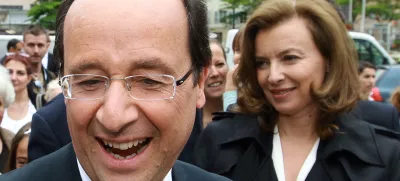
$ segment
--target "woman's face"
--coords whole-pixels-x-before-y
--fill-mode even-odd
[[[319,88],[323,82],[326,67],[324,59],[317,48],[307,27],[303,19],[295,18],[268,30],[261,30],[256,36],[255,42],[256,50],[256,62],[258,83],[262,88],[266,98],[280,114],[287,115],[296,115],[303,111],[314,109],[315,105],[311,95],[311,87]]]
[[[22,63],[14,60],[10,60],[5,66],[9,71],[13,86],[14,86],[15,92],[19,92],[27,88],[27,86],[31,80],[31,76],[29,75],[28,75],[26,66]]]
[[[3,118],[4,110],[4,101],[3,97],[0,96],[0,125],[1,123]]]
[[[24,137],[20,142],[18,145],[16,155],[16,167],[17,169],[22,167],[28,163],[28,144],[29,136],[24,136]]]
[[[361,91],[363,94],[367,94],[371,92],[372,88],[375,87],[375,80],[376,70],[372,68],[364,68],[363,73],[362,71],[359,75],[359,79],[361,84]]]
[[[209,68],[209,73],[205,83],[205,93],[206,99],[220,98],[223,94],[225,90],[226,75],[228,71],[228,69],[224,55],[223,51],[219,45],[215,43],[211,43],[210,46],[212,53],[212,60],[211,64]]]

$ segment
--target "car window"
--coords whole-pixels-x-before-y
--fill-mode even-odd
[[[354,39],[355,45],[356,48],[358,53],[359,59],[361,61],[368,61],[375,65],[382,65],[383,63],[384,57],[381,53],[373,44],[368,41],[360,39]]]
[[[400,72],[400,68],[392,68],[388,70],[387,70],[385,74],[384,74],[379,78],[378,83],[377,81],[379,87],[393,88],[393,89],[400,85],[400,76],[399,78]]]

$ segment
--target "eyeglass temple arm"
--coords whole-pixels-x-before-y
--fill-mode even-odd
[[[176,85],[178,86],[184,83],[185,80],[189,77],[193,70],[191,68],[181,79],[176,81]]]

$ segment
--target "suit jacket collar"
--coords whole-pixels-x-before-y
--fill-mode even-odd
[[[76,154],[75,154],[72,143],[69,143],[69,144],[60,149],[61,150],[59,155],[56,156],[59,157],[64,161],[59,162],[61,163],[60,164],[64,165],[65,168],[63,169],[58,169],[62,172],[64,172],[64,173],[64,174],[59,174],[60,176],[59,180],[78,180],[76,181],[82,180],[81,176],[80,175],[78,167]],[[65,175],[66,172],[68,175],[66,178]]]

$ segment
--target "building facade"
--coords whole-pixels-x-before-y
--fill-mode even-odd
[[[0,30],[1,28],[3,34],[20,34],[30,23],[27,13],[31,8],[35,1],[36,0],[0,0]]]

